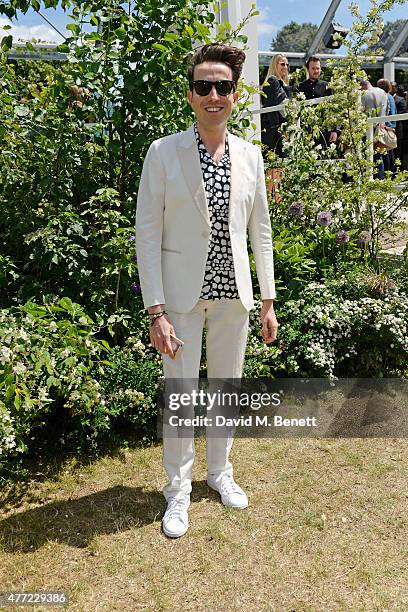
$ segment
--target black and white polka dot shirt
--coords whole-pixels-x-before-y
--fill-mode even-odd
[[[239,295],[236,284],[231,244],[228,225],[230,188],[230,163],[228,137],[226,139],[224,155],[217,165],[206,149],[195,125],[194,127],[207,199],[211,228],[211,232],[203,285],[200,298],[209,300],[218,299],[238,299]]]

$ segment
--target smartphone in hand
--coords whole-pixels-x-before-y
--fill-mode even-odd
[[[172,350],[173,350],[174,355],[173,359],[176,359],[177,357],[181,352],[184,342],[180,340],[180,339],[173,335],[170,336]]]

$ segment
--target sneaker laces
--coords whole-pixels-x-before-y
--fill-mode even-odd
[[[187,503],[185,499],[181,498],[171,498],[168,503],[167,509],[165,513],[165,518],[169,521],[174,519],[181,520],[181,514],[186,508]]]
[[[238,486],[235,482],[231,474],[226,474],[222,477],[221,484],[221,488],[222,494],[228,496],[232,494],[240,494],[241,492]]]

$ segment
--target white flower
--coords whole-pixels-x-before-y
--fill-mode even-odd
[[[13,367],[13,373],[15,373],[17,375],[23,374],[25,373],[27,369],[25,365],[23,363],[19,362]]]
[[[10,361],[11,360],[12,352],[8,347],[3,346],[0,351],[0,356],[3,363],[6,363]]]

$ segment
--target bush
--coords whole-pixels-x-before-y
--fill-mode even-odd
[[[259,324],[255,314],[251,316],[251,325],[244,374],[249,377],[262,376],[325,377],[381,377],[408,376],[408,296],[396,288],[391,280],[384,282],[384,276],[363,269],[346,274],[336,279],[310,283],[304,287],[301,298],[287,301],[276,309],[280,324],[278,340],[276,346],[267,347],[258,340]]]
[[[0,276],[0,307],[21,304],[30,299],[41,302],[44,295],[51,301],[63,295],[82,304],[86,312],[107,322],[116,344],[129,335],[127,323],[134,320],[140,303],[134,296],[138,283],[133,244],[127,239],[133,233],[137,191],[144,158],[152,140],[184,129],[192,122],[192,113],[186,99],[186,59],[196,46],[211,41],[215,16],[211,0],[172,0],[164,6],[157,0],[132,0],[126,11],[118,4],[108,9],[98,5],[85,5],[74,0],[68,28],[70,35],[60,49],[67,54],[67,61],[55,64],[11,63],[6,52],[12,41],[6,36],[0,49],[1,84],[0,95],[0,234],[5,270]],[[240,33],[225,22],[217,28],[217,40],[245,42]],[[243,116],[247,103],[245,93],[239,103],[234,125],[242,129],[251,123]],[[29,9],[29,4],[17,0],[3,10],[10,16]],[[51,0],[47,7],[59,6],[59,0]]]
[[[156,418],[157,414],[156,395],[158,384],[158,379],[162,374],[161,358],[158,353],[145,345],[139,336],[129,336],[124,347],[115,347],[110,354],[110,363],[105,365],[99,379],[100,384],[106,399],[106,410],[112,423],[131,424],[141,430],[143,441],[154,439],[156,432]]]
[[[106,342],[95,339],[96,327],[78,304],[73,303],[69,298],[62,298],[58,305],[40,305],[30,302],[16,309],[3,309],[0,314],[0,454],[3,461],[28,451],[33,442],[33,431],[38,435],[47,425],[51,407],[81,426],[83,432],[106,430],[108,425],[105,410],[105,401],[98,382],[92,374],[103,355],[109,348]]]

